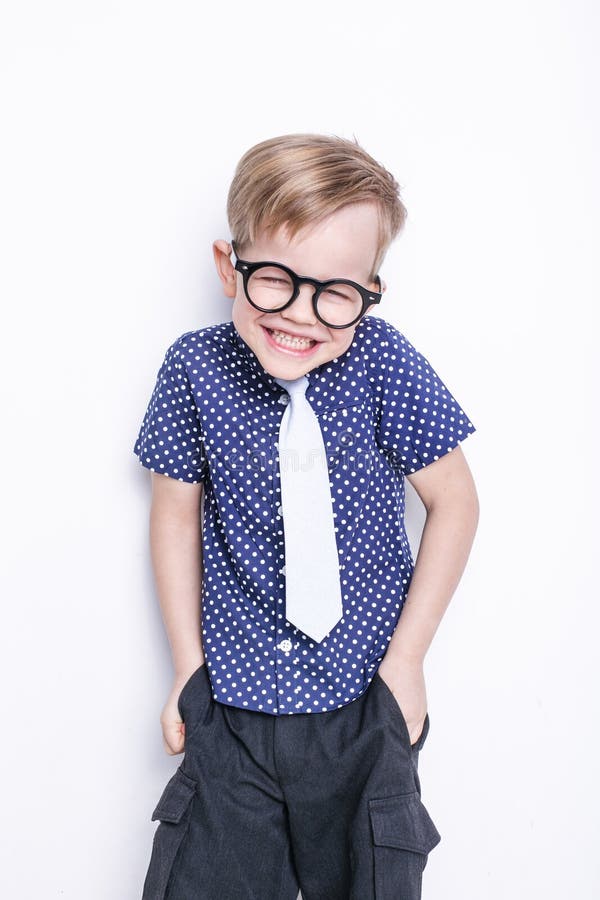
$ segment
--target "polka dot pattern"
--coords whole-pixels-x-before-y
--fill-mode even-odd
[[[394,326],[371,314],[359,322],[351,345],[341,356],[310,371],[307,397],[320,421],[327,453],[344,605],[344,616],[324,640],[317,644],[285,619],[285,553],[277,445],[279,426],[289,396],[264,368],[230,322],[184,333],[167,350],[133,449],[143,467],[186,483],[204,483],[202,640],[215,701],[270,714],[319,713],[339,708],[358,698],[367,688],[386,651],[411,580],[414,564],[404,525],[404,478],[446,454],[476,429],[427,360]]]

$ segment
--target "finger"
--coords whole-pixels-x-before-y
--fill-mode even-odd
[[[183,752],[185,743],[185,736],[183,732],[183,725],[176,725],[163,731],[163,741],[166,752],[170,755],[175,755]]]

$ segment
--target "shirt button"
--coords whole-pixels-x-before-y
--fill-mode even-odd
[[[283,509],[281,504],[278,504],[276,510],[277,515],[281,517],[283,516]]]
[[[283,405],[287,405],[289,401],[289,396],[286,394],[282,394],[277,401]]]
[[[292,643],[290,639],[285,639],[278,644],[278,648],[282,651],[287,653],[291,651],[292,647]]]

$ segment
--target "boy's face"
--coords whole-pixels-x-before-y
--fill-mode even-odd
[[[232,248],[224,241],[216,241],[213,246],[217,270],[223,283],[226,295],[234,298],[232,317],[236,330],[253,351],[264,369],[276,378],[295,380],[313,369],[342,355],[352,343],[356,325],[343,329],[328,328],[316,318],[312,304],[314,286],[302,284],[298,297],[287,309],[272,313],[264,313],[254,308],[245,297],[241,273],[235,271],[229,257]],[[335,278],[349,279],[371,290],[378,290],[377,284],[369,280],[377,250],[378,218],[375,204],[361,203],[343,208],[316,225],[303,229],[289,243],[284,227],[275,232],[261,232],[251,246],[239,249],[244,259],[251,262],[270,261],[283,263],[301,276],[311,276],[322,281]],[[308,340],[300,346],[291,346],[285,335]]]

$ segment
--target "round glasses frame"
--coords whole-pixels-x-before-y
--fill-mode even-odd
[[[312,298],[312,304],[314,312],[318,320],[327,327],[335,329],[344,329],[355,325],[365,314],[370,305],[379,303],[382,299],[381,280],[378,274],[375,278],[379,288],[378,292],[370,291],[359,284],[348,279],[338,278],[321,281],[310,277],[297,275],[294,271],[280,262],[268,261],[252,262],[239,258],[235,241],[231,241],[232,246],[237,258],[234,269],[242,274],[245,295],[249,303],[257,310],[267,313],[276,313],[288,308],[298,297],[301,285],[307,283],[312,285],[315,289]],[[264,308],[255,303],[251,298],[248,291],[248,282],[251,275],[261,267],[276,267],[286,272],[292,281],[293,291],[291,298],[284,304],[276,308]],[[358,291],[362,299],[362,309],[352,321],[343,325],[338,325],[328,322],[319,314],[318,305],[318,299],[323,290],[333,284],[345,284],[351,286]]]

